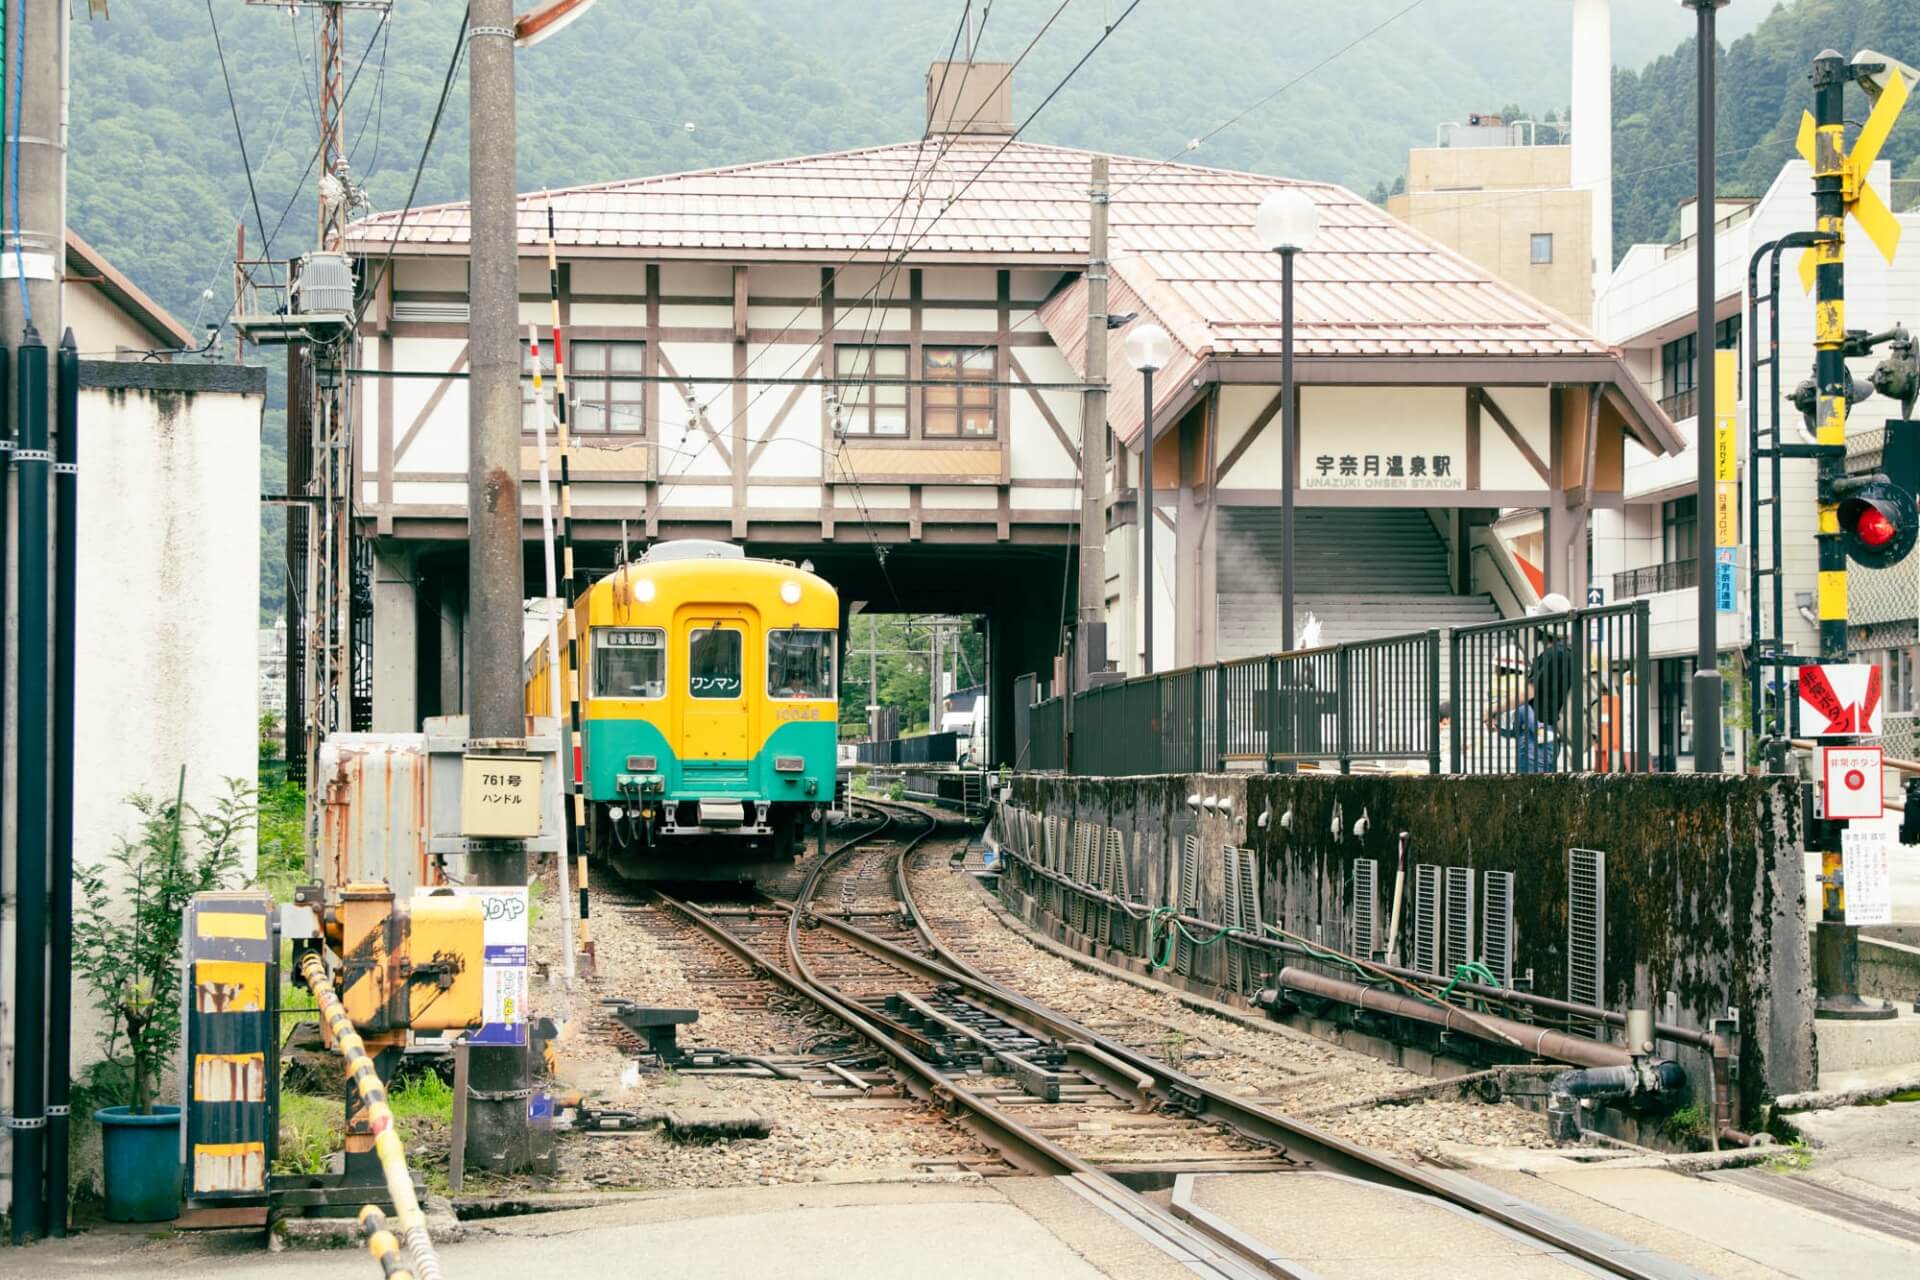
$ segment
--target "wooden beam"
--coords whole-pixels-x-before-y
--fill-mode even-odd
[[[1264,406],[1247,431],[1220,462],[1214,477],[1215,485],[1224,478],[1267,426],[1280,412],[1282,405],[1282,392],[1277,388],[1270,401]]]
[[[426,401],[393,449],[393,458],[395,465],[402,459],[454,383],[453,375],[461,373],[467,366],[469,355],[468,349],[464,345],[447,371],[449,376],[438,382]]]
[[[810,388],[804,385],[794,385],[766,430],[754,443],[748,458],[747,466],[750,471],[785,423],[803,393]],[[824,376],[823,369],[825,354],[824,349],[817,354],[803,373],[804,377]]]
[[[1551,486],[1556,482],[1548,465],[1525,439],[1511,420],[1485,388],[1476,388],[1479,402],[1500,427],[1509,440],[1528,462],[1544,482]],[[1553,443],[1557,444],[1557,435]]]
[[[677,380],[674,385],[681,397],[687,410],[694,415],[695,421],[726,465],[731,468],[732,456],[704,413],[700,412],[697,400],[687,396],[684,385]],[[662,349],[658,357],[663,372],[667,376],[678,380],[681,376]],[[737,389],[744,390],[744,384],[736,384]],[[735,376],[741,376],[736,365]]]
[[[1031,403],[1035,406],[1069,458],[1074,460],[1077,470],[1081,464],[1081,453],[1045,400],[1044,393],[1034,389],[1032,380],[1019,363],[1008,357],[1008,367],[1013,380],[1024,384],[1026,394]],[[1009,417],[1006,428],[1010,441],[1012,425]]]
[[[748,266],[736,263],[732,271],[733,290],[732,307],[733,337],[736,342],[745,342],[748,336]]]

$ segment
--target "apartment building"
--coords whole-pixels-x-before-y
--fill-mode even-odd
[[[1681,237],[1672,244],[1637,244],[1626,253],[1596,305],[1595,327],[1676,425],[1687,446],[1677,454],[1656,456],[1629,442],[1621,505],[1594,513],[1590,551],[1593,585],[1611,602],[1642,597],[1650,600],[1658,712],[1655,742],[1660,768],[1683,764],[1692,751],[1686,705],[1697,645],[1697,416],[1695,231],[1699,217],[1691,202],[1681,210]],[[1797,159],[1783,167],[1765,193],[1756,199],[1723,199],[1716,203],[1716,346],[1737,352],[1741,487],[1736,609],[1717,614],[1723,670],[1740,665],[1753,629],[1749,580],[1756,545],[1768,564],[1773,538],[1770,473],[1761,472],[1757,522],[1752,506],[1749,429],[1756,411],[1767,422],[1775,385],[1773,373],[1762,365],[1756,403],[1750,365],[1756,351],[1764,358],[1772,319],[1763,305],[1754,318],[1747,299],[1751,271],[1763,296],[1771,283],[1769,246],[1784,235],[1812,227],[1811,174]],[[1851,640],[1857,658],[1882,664],[1887,676],[1888,745],[1911,755],[1920,696],[1915,694],[1916,613],[1920,613],[1920,558],[1878,573],[1852,569]],[[1902,323],[1920,327],[1920,210],[1898,213],[1905,234],[1891,265],[1861,235],[1852,237],[1847,260],[1847,325],[1876,335]],[[1798,653],[1817,648],[1815,615],[1816,521],[1813,463],[1788,461],[1781,466],[1781,637]],[[1798,278],[1798,250],[1781,258],[1778,383],[1785,440],[1803,440],[1792,391],[1813,372],[1813,307]],[[1900,412],[1898,403],[1871,394],[1848,415],[1849,470],[1876,467],[1886,421]],[[1728,688],[1727,747],[1743,751],[1748,703],[1744,678]],[[1766,580],[1759,595],[1761,635],[1774,633],[1773,587]],[[1864,386],[1883,355],[1879,352],[1851,362],[1853,377]],[[1883,162],[1871,179],[1882,192],[1896,189]]]

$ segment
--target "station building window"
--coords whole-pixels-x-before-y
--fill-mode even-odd
[[[837,390],[841,409],[840,434],[854,436],[904,437],[908,431],[908,387],[906,383],[909,349],[903,346],[836,346],[835,351]]]
[[[930,382],[923,389],[922,434],[927,437],[993,438],[997,432],[995,418],[996,388],[991,385],[996,371],[996,349],[992,347],[929,347],[923,349],[923,377]]]
[[[1530,237],[1530,263],[1536,265],[1544,265],[1553,263],[1553,237],[1551,233],[1533,233]]]
[[[645,383],[636,378],[624,379],[609,375],[638,375],[644,372],[644,342],[585,340],[568,343],[568,430],[585,434],[645,435]],[[540,353],[543,384],[536,402],[527,345],[522,341],[523,376],[521,380],[522,431],[530,434],[536,432],[555,392],[552,344],[543,341]]]

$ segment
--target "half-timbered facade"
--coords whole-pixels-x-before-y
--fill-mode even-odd
[[[1024,670],[1047,671],[1072,610],[1087,321],[1089,152],[1022,142],[976,128],[896,145],[523,196],[521,309],[550,359],[548,229],[552,225],[571,408],[574,529],[590,567],[659,537],[714,536],[819,565],[853,602],[985,612],[993,619],[996,689]],[[1299,500],[1303,508],[1422,510],[1455,553],[1458,592],[1476,590],[1470,532],[1504,506],[1547,510],[1561,591],[1585,582],[1585,512],[1618,500],[1625,437],[1661,453],[1677,447],[1669,421],[1609,350],[1580,328],[1338,186],[1300,183],[1321,208],[1321,237],[1298,261]],[[1279,504],[1279,263],[1254,241],[1254,208],[1282,179],[1113,156],[1110,314],[1133,318],[1097,336],[1110,343],[1108,583],[1112,659],[1139,669],[1138,449],[1142,416],[1139,382],[1121,353],[1130,325],[1155,320],[1174,337],[1173,363],[1156,378],[1156,514],[1169,532],[1156,546],[1160,665],[1206,659],[1233,648],[1215,629],[1227,610],[1218,574],[1265,570],[1221,541]],[[374,662],[377,724],[396,729],[458,702],[459,595],[464,583],[468,209],[453,204],[381,215],[357,224],[348,241],[374,287],[356,336],[357,513],[376,546]],[[528,377],[523,502],[530,542],[538,535],[533,393]]]

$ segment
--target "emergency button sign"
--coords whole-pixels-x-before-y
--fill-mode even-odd
[[[1828,819],[1876,819],[1883,816],[1882,751],[1879,747],[1824,748],[1822,761],[1824,816]]]

